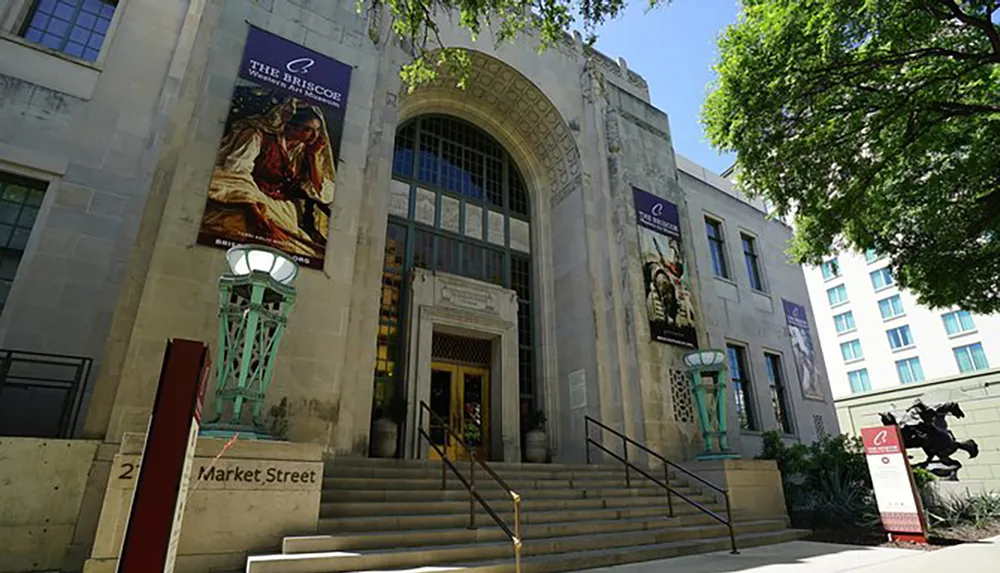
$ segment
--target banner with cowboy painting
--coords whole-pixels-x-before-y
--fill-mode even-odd
[[[688,269],[685,265],[678,205],[633,187],[633,196],[637,219],[646,306],[652,338],[657,341],[693,348],[697,346],[697,334],[695,326],[695,316]]]
[[[237,81],[216,159],[198,239],[201,244],[226,248],[238,244],[261,244],[284,251],[305,267],[321,269],[324,262],[329,227],[330,207],[335,191],[337,162],[352,67],[260,29],[251,27],[243,53]]]
[[[803,397],[820,401],[824,399],[822,372],[817,363],[817,359],[810,331],[810,327],[806,310],[804,306],[782,299],[787,324],[792,342],[793,353],[799,376]]]

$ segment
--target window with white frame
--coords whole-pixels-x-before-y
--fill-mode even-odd
[[[871,384],[867,370],[868,369],[861,369],[848,372],[848,379],[852,393],[858,393],[872,390]]]
[[[852,311],[848,311],[834,316],[835,328],[837,333],[840,334],[853,331],[856,327]]]
[[[981,370],[989,369],[989,364],[981,343],[976,343],[955,348],[953,350],[960,372],[964,373]]]
[[[878,304],[881,315],[884,321],[902,315],[905,313],[904,308],[899,295],[892,295],[894,296],[879,300]]]
[[[837,257],[833,257],[833,258],[821,264],[821,272],[824,280],[829,280],[841,276],[841,273]]]
[[[901,360],[895,362],[900,382],[904,384],[914,383],[924,381],[924,374],[921,367],[920,361],[918,357],[914,357]]]
[[[114,0],[35,0],[21,30],[21,35],[27,40],[74,57],[93,62],[97,60],[107,35],[118,1]]]
[[[863,359],[864,357],[861,344],[859,339],[855,339],[840,344],[842,356],[845,362],[851,362]]]
[[[877,291],[894,285],[894,279],[889,268],[882,268],[871,272],[870,275],[873,288]]]
[[[877,261],[880,257],[874,249],[867,249],[864,256],[867,263],[871,263]]]
[[[848,302],[848,296],[846,286],[842,284],[827,289],[828,300],[831,306],[834,307]]]
[[[942,318],[947,334],[951,336],[973,331],[977,328],[970,313],[962,310],[942,314]]]
[[[886,331],[889,344],[892,349],[898,349],[908,347],[914,345],[914,341],[910,329],[909,325],[903,325]]]

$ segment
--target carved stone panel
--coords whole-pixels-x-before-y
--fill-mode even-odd
[[[505,233],[504,216],[500,213],[491,211],[489,214],[489,219],[488,242],[501,246],[505,245]]]
[[[496,308],[495,293],[489,291],[470,288],[465,288],[458,286],[449,284],[441,287],[439,294],[439,302],[453,306],[474,310],[493,312]]]
[[[389,208],[389,214],[405,218],[409,216],[410,185],[404,182],[396,180],[392,180],[390,185]]]
[[[459,233],[459,224],[460,202],[455,198],[446,196],[442,196],[441,201],[441,215],[440,224],[441,228],[455,233]]]
[[[435,224],[435,194],[431,191],[419,187],[416,194],[415,209],[415,219],[419,222],[431,226]]]
[[[483,208],[475,205],[466,204],[465,209],[465,235],[479,240],[483,238],[483,227],[482,223],[483,215]]]
[[[528,222],[513,218],[510,218],[510,248],[526,253],[530,253],[530,227]]]
[[[691,393],[689,386],[689,374],[681,370],[670,369],[670,379],[674,417],[677,422],[692,424],[696,422]]]

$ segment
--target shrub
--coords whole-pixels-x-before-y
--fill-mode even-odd
[[[984,527],[1000,520],[1000,492],[984,492],[970,495],[967,491],[967,495],[954,495],[940,499],[935,499],[932,506],[924,508],[931,527],[945,529],[961,526]]]

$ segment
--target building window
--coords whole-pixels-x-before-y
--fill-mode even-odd
[[[904,314],[904,309],[899,295],[893,295],[893,296],[883,299],[878,302],[880,313],[884,321]]]
[[[762,275],[760,270],[755,238],[745,234],[741,234],[741,240],[745,262],[748,273],[751,288],[760,291],[764,290]]]
[[[716,276],[723,278],[730,278],[729,271],[725,255],[725,243],[721,222],[705,217],[706,234],[708,238],[709,248],[712,259],[713,269]]]
[[[874,249],[867,249],[864,255],[867,263],[872,263],[878,260],[880,257]]]
[[[840,347],[844,361],[847,362],[855,361],[863,359],[864,357],[860,341],[859,339],[855,339],[840,344]]]
[[[962,310],[943,314],[942,317],[946,331],[949,336],[970,332],[976,329],[972,316],[967,311]]]
[[[876,291],[889,287],[895,284],[891,272],[888,268],[882,268],[870,273],[871,280],[873,287]]]
[[[919,358],[914,357],[907,359],[896,361],[896,368],[901,383],[906,384],[924,381],[924,375],[921,367]]]
[[[41,206],[47,184],[43,182],[0,172],[0,311],[4,307],[24,250]]]
[[[737,415],[741,429],[752,431],[757,431],[758,427],[752,400],[751,383],[747,366],[746,353],[744,347],[733,345],[727,345],[727,350],[730,376],[733,386]]]
[[[824,280],[829,280],[841,276],[841,274],[837,257],[835,257],[821,264],[821,270]]]
[[[866,368],[857,370],[848,372],[848,377],[852,393],[858,393],[872,390],[870,379]]]
[[[772,406],[775,417],[781,430],[786,434],[792,433],[785,383],[783,375],[784,371],[782,367],[781,357],[777,354],[765,353],[765,360],[771,395]]]
[[[899,327],[891,329],[887,331],[887,336],[891,349],[898,349],[908,347],[914,345],[914,343],[909,326],[907,324]]]
[[[403,189],[400,199],[404,205],[390,214],[387,235],[386,268],[392,267],[394,273],[384,272],[383,301],[405,298],[407,292],[396,284],[417,267],[454,274],[502,286],[516,292],[518,313],[517,368],[521,402],[518,409],[525,413],[537,408],[535,316],[539,310],[534,296],[530,238],[530,205],[528,188],[513,158],[491,135],[473,124],[450,116],[428,115],[415,118],[397,128],[392,166],[395,190]],[[391,364],[377,361],[375,374],[376,406],[394,390],[379,390],[379,384],[401,389],[405,368],[387,368]],[[406,344],[404,327],[393,339],[380,335],[378,352],[392,357],[398,363],[404,360]],[[398,307],[383,307],[382,324],[397,324],[405,320],[405,302]]]
[[[96,61],[106,37],[118,0],[37,0],[33,6],[22,32],[23,38],[54,50],[91,62]]]
[[[856,329],[856,327],[852,311],[848,311],[837,315],[833,317],[835,324],[836,332],[840,334],[852,331]]]
[[[953,350],[960,372],[964,373],[974,371],[983,370],[989,368],[989,365],[981,343],[974,344],[958,347]]]
[[[848,302],[848,298],[846,286],[842,284],[828,289],[827,290],[828,300],[832,308]]]

